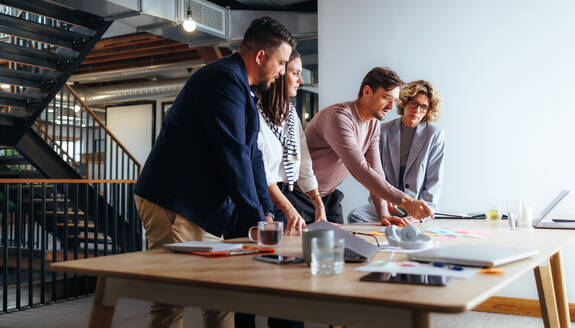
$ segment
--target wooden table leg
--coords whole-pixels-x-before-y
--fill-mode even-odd
[[[431,313],[426,311],[414,311],[412,316],[413,322],[413,327],[416,328],[432,328]]]
[[[89,325],[90,328],[110,328],[112,324],[113,317],[115,306],[105,306],[103,303],[103,299],[105,294],[106,282],[106,277],[99,277],[97,283],[91,314]]]
[[[568,300],[564,275],[563,272],[563,268],[561,252],[559,251],[550,258],[551,271],[554,289],[558,312],[559,318],[560,327],[565,328],[570,328],[570,317]]]
[[[553,278],[549,261],[547,261],[547,266],[539,266],[534,268],[534,273],[539,297],[539,301],[543,318],[545,328],[558,328],[560,327],[554,288],[553,285]]]

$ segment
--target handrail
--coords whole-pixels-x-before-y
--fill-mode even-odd
[[[133,184],[137,183],[137,180],[130,180],[108,179],[0,179],[0,183],[60,183],[75,183],[79,184],[98,183],[120,183]]]
[[[59,144],[55,142],[45,130],[43,126],[41,126],[39,122],[35,121],[34,120],[34,125],[38,127],[41,131],[43,135],[41,136],[44,137],[44,136],[51,141],[53,141],[53,144],[64,154],[70,159],[71,159],[72,164],[77,167],[78,166],[76,160],[75,162],[74,157],[70,156],[67,152],[67,151],[62,148]]]
[[[107,127],[96,115],[92,110],[83,100],[80,96],[73,88],[66,84],[66,88],[70,91],[87,110],[90,114],[101,126],[110,136],[124,151],[128,156],[129,158],[133,160],[136,165],[138,169],[138,176],[141,171],[141,165],[136,159],[125,147],[119,140]]]

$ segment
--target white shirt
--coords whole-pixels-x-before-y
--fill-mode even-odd
[[[281,182],[288,183],[287,176],[285,172],[282,158],[283,154],[283,145],[275,135],[266,122],[262,114],[259,112],[260,124],[260,131],[258,137],[258,147],[262,153],[267,182],[269,186]],[[297,149],[298,159],[295,163],[294,168],[294,174],[297,178],[297,183],[300,189],[304,192],[308,192],[319,187],[313,170],[312,163],[307,144],[305,135],[298,116],[296,123],[297,125],[295,130],[296,140],[300,141]],[[282,124],[282,128],[285,134],[288,135],[288,128],[287,123],[285,120]],[[290,110],[296,110],[290,102]]]

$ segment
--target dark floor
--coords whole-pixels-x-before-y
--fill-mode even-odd
[[[0,328],[47,328],[88,327],[91,306],[93,300],[92,296],[80,299],[27,310],[0,315]],[[147,316],[150,303],[146,301],[120,299],[114,313],[113,328],[136,328],[147,327]],[[203,328],[200,309],[191,307],[187,309],[187,314],[185,319],[184,328]],[[266,327],[267,320],[263,317],[256,317],[256,327],[261,328]],[[306,328],[327,328],[328,325],[306,324]]]
[[[92,296],[80,299],[7,314],[0,315],[0,328],[47,328],[88,327],[91,305],[93,300]],[[528,328],[543,327],[543,321],[539,318],[505,315],[470,311],[463,314],[452,315],[442,314],[433,314],[433,327],[448,328],[459,328],[463,327],[476,328],[500,328],[515,327]],[[121,299],[116,309],[113,324],[113,328],[136,328],[147,327],[147,314],[149,303],[144,301]],[[202,328],[201,316],[199,308],[189,308],[186,315],[184,328]],[[256,324],[258,328],[265,328],[267,321],[264,317],[256,317]],[[327,325],[313,324],[306,323],[306,328],[327,328]],[[374,323],[374,326],[383,325],[385,321],[382,317],[382,322]]]

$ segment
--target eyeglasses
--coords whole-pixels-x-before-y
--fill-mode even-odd
[[[394,102],[398,100],[395,98],[396,97],[390,94],[388,94],[384,96],[385,100],[390,102]]]
[[[411,109],[413,110],[417,110],[418,112],[425,113],[429,110],[429,106],[424,104],[420,104],[417,102],[413,100],[411,100],[407,102],[407,106]]]
[[[373,237],[375,239],[377,247],[378,247],[379,249],[380,245],[376,236],[372,234],[367,233],[357,232],[352,231],[351,233],[354,235],[361,235]]]

